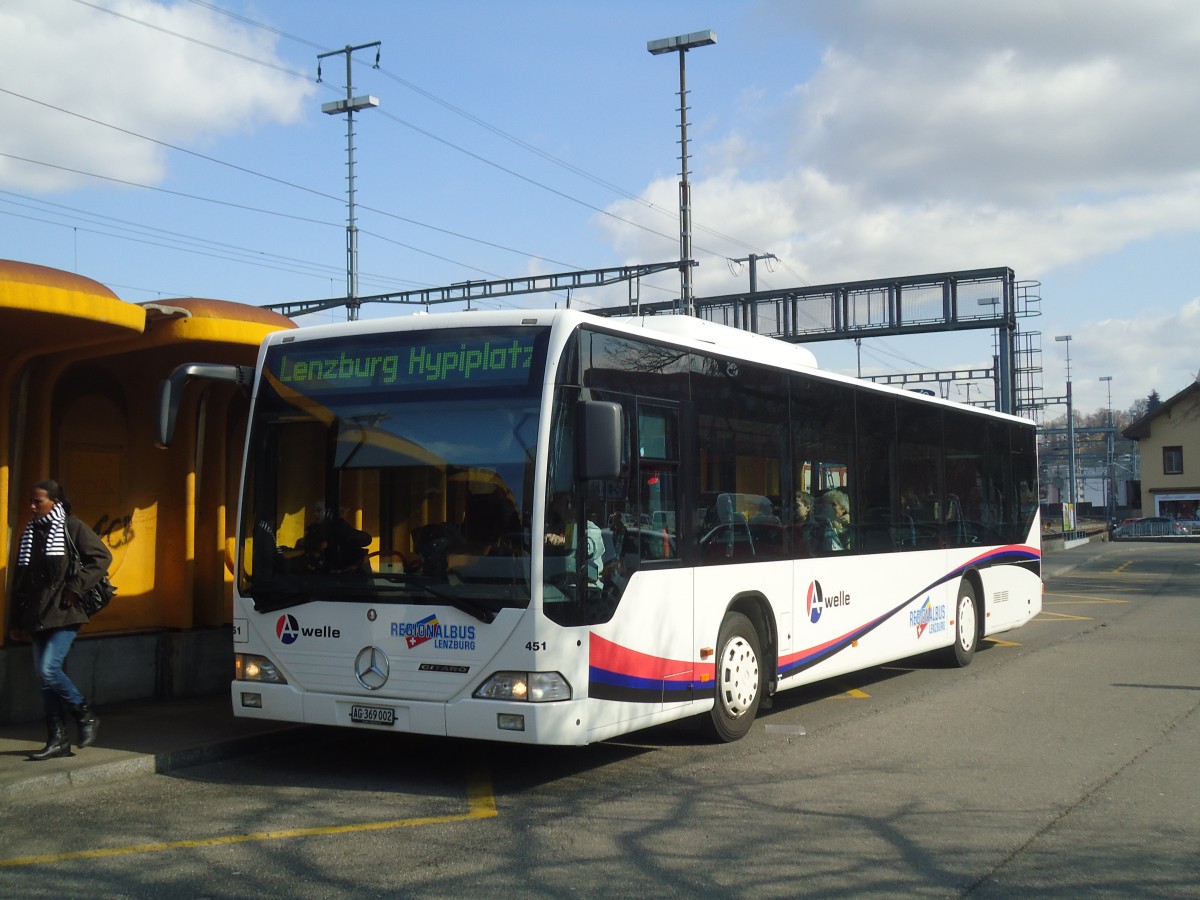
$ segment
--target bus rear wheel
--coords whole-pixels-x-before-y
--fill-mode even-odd
[[[945,651],[944,659],[948,664],[958,667],[966,667],[971,663],[977,647],[979,631],[979,607],[973,584],[964,578],[959,588],[955,611],[955,643]]]
[[[751,621],[741,613],[728,613],[723,621],[718,635],[715,680],[716,699],[710,718],[710,731],[719,741],[730,742],[740,739],[749,731],[760,705],[764,688],[764,675],[759,637]]]

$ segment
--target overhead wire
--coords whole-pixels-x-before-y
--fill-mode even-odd
[[[340,198],[175,145],[140,134],[60,107],[0,88],[6,93],[123,133],[199,158],[325,198],[343,202]],[[240,59],[268,67],[307,81],[310,77],[305,73],[279,66],[236,52],[98,5],[84,0],[74,0],[79,4],[103,12],[111,13],[117,17]],[[476,243],[527,258],[572,268],[572,264],[436,226],[360,203],[359,208],[452,237]],[[26,162],[60,169],[74,173],[200,200],[276,215],[288,215],[242,205],[137,183],[13,155],[0,153],[0,155]],[[397,241],[392,241],[417,252],[477,271],[484,271],[473,266]],[[210,4],[200,4],[253,25],[275,31],[268,27]],[[314,46],[320,45],[287,35],[291,39]],[[369,232],[359,231],[375,237],[380,236]]]
[[[198,46],[287,74],[306,79],[307,74],[274,63],[198,39],[147,21],[86,0],[74,0],[76,3],[113,16],[180,39]]]
[[[0,92],[43,107],[162,147],[284,186],[338,202],[344,202],[343,198],[233,163],[116,125],[61,106],[37,99],[15,91],[0,87]]]
[[[57,164],[9,153],[0,152],[0,157],[78,175],[132,187],[144,189],[177,197],[273,216],[316,225],[338,227],[339,225],[305,216],[257,207],[249,205],[161,187]]]
[[[311,224],[342,228],[340,224],[281,212],[168,189],[157,186],[59,165],[40,160],[0,152],[0,156],[31,164],[65,171],[82,176],[104,180],[193,200],[235,207],[247,211],[295,219]],[[341,203],[342,199],[233,164],[179,147],[85,116],[79,117],[98,125],[114,128],[120,132],[197,156],[214,163],[231,167],[245,173],[258,176]],[[379,214],[440,233],[504,251],[570,268],[570,264],[417,221],[385,210],[363,207]],[[467,263],[389,238],[371,231],[361,230],[360,232],[398,245],[424,255],[489,275],[495,274]],[[40,102],[0,87],[0,91],[36,103]],[[59,106],[40,104],[70,115],[78,115]]]
[[[575,174],[664,215],[666,211],[648,201],[522,140],[389,71],[380,69],[386,77],[524,149]],[[673,242],[677,238],[617,215],[499,164],[385,111],[381,111],[384,116],[427,137],[520,180],[624,224]],[[324,198],[341,200],[328,194],[159,140],[10,91],[0,89],[9,94],[151,142],[157,145]],[[306,80],[310,77],[302,72],[199,39],[85,0],[74,0],[79,4],[232,57]],[[572,266],[566,263],[463,234],[360,204],[362,209],[455,237],[557,265]],[[287,215],[234,203],[136,183],[8,154],[11,158],[75,173],[148,188],[179,196],[270,214]],[[313,48],[322,49],[322,45],[202,0],[190,0],[195,4],[245,24]],[[694,228],[715,234],[723,239],[751,249],[751,245],[693,223]],[[457,264],[461,263],[401,242],[393,241],[416,252]],[[720,257],[725,255],[696,245],[694,250]],[[318,221],[295,216],[302,221]]]
[[[547,161],[641,206],[649,211],[671,218],[676,217],[676,211],[665,209],[639,195],[602,178],[504,130],[465,110],[440,98],[431,92],[379,66],[382,75],[505,140]],[[606,210],[583,203],[587,207],[625,224],[647,231],[672,241],[677,240],[677,235],[663,233],[631,221]],[[693,229],[705,232],[751,251],[758,248],[693,220]],[[524,179],[555,193],[562,193],[530,179]],[[695,247],[716,256],[723,255],[714,250],[707,250]],[[572,201],[582,203],[577,198],[566,196]],[[410,125],[400,119],[401,124]]]
[[[883,338],[874,338],[874,343],[870,355],[874,356],[878,359],[882,356],[892,357],[912,366],[919,368],[930,368],[929,366],[908,357],[898,351],[893,349],[887,344]]]
[[[342,204],[343,198],[285,180],[176,145],[33,98],[1,87],[0,92],[115,131],[256,177]],[[40,160],[0,152],[1,156],[37,165],[64,170],[72,173],[167,193],[174,193],[184,197],[237,207],[273,215],[290,215],[268,210],[171,190],[59,165]],[[449,236],[532,258],[567,266],[571,264],[539,256],[532,252],[506,246],[429,224],[385,210],[359,204],[359,208]],[[295,217],[313,223],[344,227],[337,224],[303,217]],[[443,260],[448,259],[435,254],[428,254]],[[447,260],[460,265],[467,265],[453,260]],[[428,252],[413,247],[418,252]]]
[[[555,165],[663,216],[673,217],[675,213],[648,201],[639,195],[591,173],[483,119],[381,66],[372,65],[383,76],[453,113],[507,141]],[[379,113],[478,160],[493,165],[509,174],[631,226],[645,230],[671,241],[677,240],[677,235],[667,235],[586,203],[528,177],[520,175],[397,117],[391,115],[383,109]],[[189,0],[194,4],[300,44],[323,51],[331,49],[318,43],[292,34],[204,0]],[[751,251],[761,249],[704,225],[693,221],[693,227]],[[694,247],[715,256],[723,255],[714,250]]]
[[[48,213],[68,221],[30,216],[0,210],[0,214],[23,217],[61,227],[76,228],[80,222],[85,223],[87,232],[139,242],[139,237],[152,237],[162,241],[175,242],[173,249],[189,252],[194,247],[202,247],[218,257],[243,262],[257,262],[268,260],[288,265],[286,271],[293,272],[301,268],[322,279],[335,274],[344,275],[344,268],[319,263],[306,259],[258,250],[248,250],[243,246],[118,218],[9,191],[0,190],[0,201],[15,207]],[[362,277],[384,284],[390,284],[400,279],[371,272],[363,272]],[[427,286],[414,282],[407,282],[417,286]]]

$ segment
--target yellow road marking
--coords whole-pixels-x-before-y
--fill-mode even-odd
[[[832,699],[869,699],[870,695],[864,691],[856,688],[845,688],[841,694],[834,695]],[[837,685],[840,687],[844,687],[844,685]]]
[[[1162,581],[1164,577],[1157,572],[1128,572],[1121,569],[1110,569],[1109,571],[1099,572],[1067,572],[1059,577],[1064,581],[1111,581],[1113,575],[1122,575],[1121,584],[1141,581],[1148,582]]]
[[[6,859],[0,859],[0,869],[84,859],[95,859],[158,852],[169,850],[197,848],[301,837],[332,835],[450,823],[497,817],[497,807],[489,776],[482,771],[471,776],[468,786],[468,809],[465,813],[333,826],[323,826],[251,833],[88,850]]]
[[[996,646],[1003,647],[1016,647],[1023,646],[1019,643],[995,638],[985,638],[984,640]]]
[[[1130,601],[1090,595],[1072,594],[1064,593],[1053,593],[1046,596],[1059,597],[1076,598],[1072,600],[1062,601],[1043,602],[1043,606],[1052,605],[1078,605],[1082,603],[1107,604],[1128,604]]]
[[[1034,620],[1044,620],[1044,617],[1048,617],[1053,620],[1060,621],[1090,621],[1092,617],[1084,616],[1072,615],[1064,613],[1051,612],[1044,610]]]
[[[1115,574],[1124,572],[1123,571],[1127,568],[1133,564],[1133,560],[1128,560],[1110,571]]]
[[[486,770],[476,770],[472,775],[468,783],[468,790],[469,808],[465,818],[470,819],[490,818],[498,814],[497,807],[490,778]]]

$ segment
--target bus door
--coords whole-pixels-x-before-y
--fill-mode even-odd
[[[593,627],[590,697],[606,702],[597,703],[592,718],[593,728],[640,718],[691,702],[694,672],[692,570],[680,565],[681,491],[680,408],[669,403],[613,396],[623,407],[628,438],[628,457],[619,481],[589,486],[589,506],[603,511],[605,545],[610,558],[606,577],[618,601],[610,619]]]

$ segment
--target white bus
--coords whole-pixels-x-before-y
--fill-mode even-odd
[[[1027,421],[822,372],[805,348],[687,317],[601,318],[570,310],[434,314],[306,328],[274,334],[264,343],[254,376],[241,507],[233,617],[236,665],[231,701],[236,716],[537,744],[579,745],[696,715],[719,740],[744,736],[765,699],[779,691],[929,651],[965,667],[982,638],[1023,625],[1042,607],[1035,431]]]

